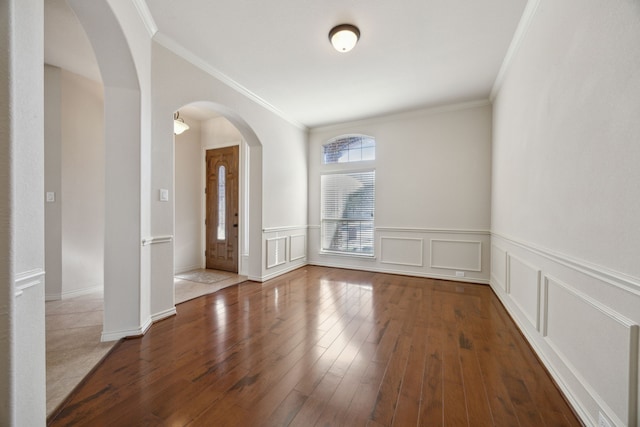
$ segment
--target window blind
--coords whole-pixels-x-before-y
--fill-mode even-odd
[[[371,171],[327,174],[321,176],[321,209],[322,217],[321,221],[322,251],[367,255],[373,256],[374,252],[374,222],[375,200],[375,171]]]

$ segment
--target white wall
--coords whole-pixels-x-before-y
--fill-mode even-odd
[[[45,425],[45,349],[44,326],[44,196],[43,99],[43,3],[37,0],[11,0],[0,3],[0,73],[0,113],[4,119],[0,125],[0,225],[0,330],[0,425],[7,426]]]
[[[105,129],[105,234],[104,257],[104,317],[102,340],[111,340],[144,333],[151,323],[151,278],[153,255],[149,246],[142,243],[151,228],[151,205],[152,195],[150,190],[151,154],[150,130],[151,126],[151,95],[150,91],[151,41],[145,25],[132,2],[104,0],[89,2],[78,0],[67,0],[84,28],[95,52],[104,87]],[[167,270],[172,271],[172,259]]]
[[[190,127],[188,131],[175,136],[175,224],[174,247],[174,271],[178,273],[202,267],[202,259],[201,244],[203,228],[201,221],[202,180],[201,176],[203,168],[201,141],[201,122],[181,114],[181,116]]]
[[[639,254],[640,183],[640,79],[637,74],[640,67],[640,6],[638,2],[564,1],[541,0],[495,99],[494,112],[492,222],[493,263],[491,284],[587,425],[596,425],[600,411],[615,425],[638,425],[638,325],[640,321],[640,269]]]
[[[229,122],[230,121],[223,117],[215,117],[202,122],[202,143],[204,148],[222,147],[236,144],[242,140],[242,135],[235,126]]]
[[[205,66],[196,66],[158,43],[154,43],[153,49],[154,123],[154,140],[153,163],[167,166],[159,169],[154,166],[153,188],[172,184],[171,166],[173,162],[173,154],[170,121],[161,120],[183,105],[201,101],[208,102],[236,127],[248,145],[250,218],[248,222],[250,246],[249,251],[249,277],[258,280],[263,280],[304,264],[304,259],[287,262],[275,268],[267,269],[265,253],[267,227],[306,227],[307,211],[306,131],[284,120],[272,111],[214,77]],[[173,217],[163,214],[161,219],[154,223],[153,235],[171,235],[173,231]],[[172,283],[161,284],[164,300],[155,307],[156,312],[163,310],[173,292]],[[174,46],[172,48],[188,58],[190,54]],[[165,253],[164,258],[171,256]]]
[[[310,227],[309,262],[313,264],[347,267],[431,277],[456,278],[456,270],[465,273],[464,280],[488,283],[489,273],[490,183],[491,151],[491,107],[486,101],[468,104],[413,112],[312,130],[310,136],[309,167],[309,209]],[[320,175],[331,168],[322,165],[322,145],[335,136],[356,133],[370,135],[376,138],[376,181],[375,260],[320,254]]]

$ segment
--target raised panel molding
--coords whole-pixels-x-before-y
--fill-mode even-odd
[[[491,276],[495,283],[502,289],[506,292],[508,292],[507,287],[507,252],[501,248],[493,244],[491,246]]]
[[[430,264],[431,268],[480,272],[482,264],[482,242],[478,241],[455,240],[447,239],[430,239]]]
[[[275,267],[282,264],[286,263],[287,255],[287,236],[278,237],[266,239],[266,265],[267,269]]]
[[[638,351],[639,327],[636,323],[569,285],[551,276],[545,276],[544,285],[545,307],[543,317],[543,335],[548,344],[599,405],[617,425],[635,425],[638,421],[638,380],[639,358]]]
[[[531,324],[540,332],[541,287],[541,270],[527,262],[507,252],[507,279],[506,288],[513,301]]]
[[[290,235],[290,257],[289,261],[291,262],[300,259],[306,258],[306,235],[302,234],[298,234],[296,235]]]
[[[390,237],[380,237],[380,263],[410,266],[423,267],[423,246],[424,239],[418,238]]]
[[[307,229],[307,259],[308,264],[395,274],[488,284],[490,277],[490,255],[488,251],[491,243],[489,231],[478,229],[448,229],[405,227],[379,226],[375,228],[375,257],[361,257],[337,255],[320,251],[321,230],[319,225],[309,225]],[[462,271],[463,275],[456,273]]]
[[[475,229],[451,229],[429,228],[419,228],[397,227],[385,227],[381,226],[379,227],[375,227],[375,232],[391,232],[414,233],[442,234],[454,234],[477,235],[488,235],[491,233],[487,230]]]
[[[587,275],[592,278],[640,296],[640,279],[633,277],[592,264],[568,256],[564,254],[560,254],[539,246],[513,238],[497,232],[491,232],[492,240],[498,239],[539,256],[543,257],[553,262],[573,270]]]
[[[491,232],[492,268],[490,284],[585,425],[598,425],[599,412],[614,426],[640,426],[638,411],[640,407],[640,323],[640,279],[605,267],[574,258],[570,254],[559,253],[547,248],[498,233]],[[506,287],[509,292],[503,292],[499,277],[503,268],[493,258],[503,253],[506,257]],[[540,317],[534,329],[534,312]],[[523,285],[521,280],[533,282],[534,286]],[[526,293],[529,289],[529,300],[519,293]],[[539,288],[537,301],[533,288]],[[533,307],[535,301],[538,308]]]

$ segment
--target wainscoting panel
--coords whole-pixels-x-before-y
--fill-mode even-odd
[[[290,257],[289,261],[295,261],[306,257],[306,236],[307,235],[303,234],[290,235]]]
[[[309,264],[388,273],[485,284],[489,283],[490,265],[490,233],[485,230],[439,229],[394,227],[375,227],[375,238],[374,257],[362,257],[336,254],[322,253],[320,249],[321,244],[320,225],[309,226],[307,259]]]
[[[481,271],[482,259],[482,243],[478,241],[450,240],[438,239],[431,239],[431,267],[434,268],[454,270]]]
[[[572,287],[554,278],[545,277],[545,286],[547,305],[545,312],[545,331],[547,340],[557,353],[582,381],[597,394],[599,398],[616,414],[629,414],[631,409],[635,407],[634,401],[637,396],[637,391],[629,379],[637,376],[638,362],[638,326],[624,317]]]
[[[520,308],[527,318],[536,329],[540,330],[540,305],[541,271],[537,268],[526,262],[510,254],[507,257],[507,292],[512,296],[513,300]]]
[[[304,225],[302,226],[289,226],[266,228],[263,229],[263,241],[266,249],[264,263],[262,267],[262,274],[258,277],[248,277],[252,280],[263,282],[303,266],[307,264],[307,258],[308,226]]]
[[[599,418],[603,417],[612,426],[640,426],[638,417],[640,377],[640,279],[626,275],[499,234],[495,232],[492,236],[492,259],[491,286],[527,339],[585,425],[597,427]],[[501,278],[506,270],[506,286]],[[506,258],[506,265],[500,260]]]
[[[506,283],[507,285],[507,253],[501,248],[497,246],[492,244],[491,247],[491,280],[497,284],[507,293]]]
[[[266,240],[266,247],[267,269],[272,268],[282,264],[286,263],[287,259],[287,237],[278,237],[272,238]]]
[[[381,237],[380,242],[380,262],[387,264],[422,267],[424,265],[423,258],[423,239],[415,238]]]

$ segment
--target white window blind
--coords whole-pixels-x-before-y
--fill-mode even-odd
[[[374,252],[374,222],[375,200],[375,171],[369,171],[327,174],[321,176],[321,210],[322,216],[321,223],[322,251],[373,256]]]

